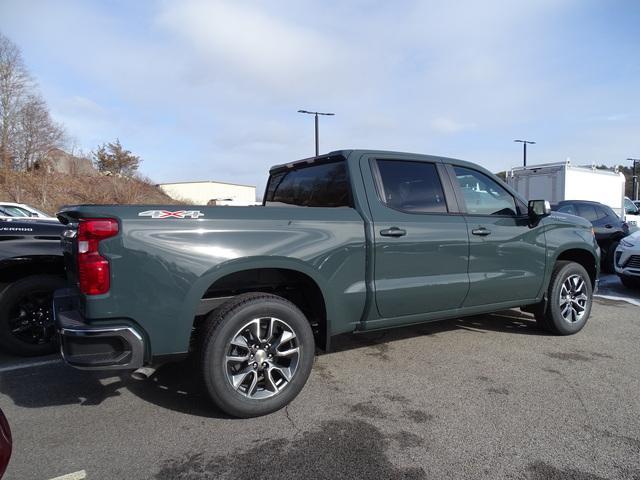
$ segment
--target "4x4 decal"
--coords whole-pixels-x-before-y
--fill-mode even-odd
[[[157,210],[148,210],[139,213],[138,216],[143,217],[150,217],[154,219],[164,219],[173,218],[182,219],[186,218],[197,219],[205,215],[200,210],[181,210],[177,211]]]

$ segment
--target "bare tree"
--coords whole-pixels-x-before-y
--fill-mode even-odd
[[[65,136],[63,128],[52,120],[47,106],[44,100],[36,95],[29,95],[25,101],[18,115],[18,119],[12,143],[14,152],[14,166],[21,170],[32,170],[36,164],[43,163],[49,151],[53,148],[63,147]]]
[[[0,160],[3,168],[9,168],[11,164],[12,150],[10,143],[11,136],[15,129],[24,98],[33,86],[31,79],[25,66],[19,48],[5,36],[0,33]]]
[[[29,170],[44,159],[51,148],[62,147],[65,139],[64,128],[52,120],[46,103],[36,91],[36,87],[27,70],[18,47],[6,37],[0,33],[0,162],[3,169],[14,167],[19,170]]]

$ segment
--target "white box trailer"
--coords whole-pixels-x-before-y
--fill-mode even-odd
[[[564,200],[586,200],[599,202],[611,207],[621,218],[625,217],[624,203],[625,183],[625,178],[623,174],[616,171],[600,170],[593,167],[583,167],[573,166],[568,159],[566,162],[532,165],[525,167],[514,167],[507,174],[507,183],[528,200],[539,199],[548,200],[552,205]]]

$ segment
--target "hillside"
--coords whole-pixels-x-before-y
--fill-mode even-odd
[[[73,175],[54,172],[47,173],[38,171],[26,172],[6,171],[0,174],[0,200],[12,202],[25,203],[52,215],[63,205],[90,203],[105,204],[177,204],[185,203],[172,199],[149,181],[144,179],[102,175],[90,176]]]

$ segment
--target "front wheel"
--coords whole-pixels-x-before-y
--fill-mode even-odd
[[[552,333],[560,335],[568,335],[576,333],[584,327],[589,317],[592,304],[592,287],[591,280],[586,270],[578,263],[567,261],[557,261],[552,274],[547,294],[547,304],[545,310],[536,312],[536,321],[544,329]]]
[[[220,409],[233,416],[244,418],[263,415],[276,411],[290,403],[302,389],[307,380],[311,370],[315,353],[314,339],[308,319],[295,305],[282,297],[257,292],[239,295],[228,301],[206,319],[201,337],[200,364],[203,379],[209,396]]]

